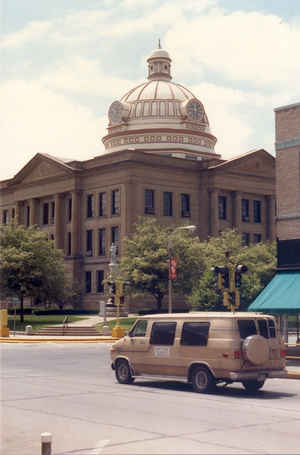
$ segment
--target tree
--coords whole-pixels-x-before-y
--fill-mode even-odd
[[[201,243],[201,255],[204,259],[205,269],[198,283],[196,283],[189,300],[194,310],[225,310],[222,304],[222,293],[218,291],[215,275],[211,271],[211,267],[226,265],[226,252],[229,252],[229,265],[233,267],[238,264],[245,264],[248,268],[248,272],[243,275],[241,289],[241,305],[240,309],[245,309],[255,298],[274,276],[276,264],[276,246],[275,242],[260,243],[248,246],[243,245],[242,238],[240,234],[233,230],[228,230],[221,233],[220,237],[212,237],[206,242]]]
[[[1,251],[0,266],[0,288],[2,293],[7,296],[17,296],[20,301],[20,320],[24,323],[24,297],[34,297],[38,298],[42,301],[64,301],[70,289],[64,268],[63,255],[61,251],[54,248],[53,241],[48,241],[47,235],[35,227],[31,227],[27,229],[21,225],[13,224],[0,228],[0,247]]]
[[[197,237],[193,237],[185,230],[179,230],[175,231],[176,227],[163,227],[153,218],[141,218],[137,224],[135,232],[131,238],[127,238],[124,243],[125,251],[120,264],[121,272],[126,280],[128,280],[132,283],[131,287],[134,293],[138,294],[145,293],[149,294],[155,298],[157,306],[157,311],[161,310],[163,298],[168,292],[169,260],[168,243],[171,249],[172,256],[178,258],[177,280],[173,282],[173,289],[175,294],[190,294],[193,281],[199,280],[201,274],[204,267],[199,256],[200,247],[200,243]]]

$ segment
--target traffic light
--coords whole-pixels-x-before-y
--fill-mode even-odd
[[[235,286],[236,288],[240,288],[241,286],[242,278],[242,274],[248,271],[248,267],[242,264],[238,264],[235,269]]]
[[[229,271],[227,267],[221,266],[216,266],[211,268],[211,271],[218,276],[218,285],[219,289],[229,289]]]

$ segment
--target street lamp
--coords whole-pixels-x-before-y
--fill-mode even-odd
[[[170,234],[168,241],[168,253],[169,267],[168,288],[168,313],[172,313],[172,286],[171,267],[171,259],[172,235],[174,235],[177,231],[182,230],[188,230],[192,232],[196,229],[196,226],[192,225],[187,225],[189,226],[183,226],[175,228]]]

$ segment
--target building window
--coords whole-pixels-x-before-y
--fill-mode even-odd
[[[117,246],[117,248],[116,253],[118,254],[119,235],[119,228],[117,226],[113,226],[111,229],[111,243]]]
[[[30,206],[26,206],[26,226],[29,227],[30,225]]]
[[[93,254],[93,230],[87,230],[86,233],[86,255],[88,256],[92,256]]]
[[[254,200],[253,202],[254,218],[254,222],[257,223],[261,223],[261,201],[257,200]]]
[[[104,278],[104,271],[102,270],[98,270],[97,273],[97,292],[99,293],[103,293],[104,291],[104,282],[103,284]]]
[[[163,215],[166,216],[172,216],[173,214],[172,197],[172,193],[170,192],[164,192],[163,195]]]
[[[100,193],[99,194],[99,216],[106,216],[107,214],[107,197],[106,192],[102,192]]]
[[[49,205],[48,203],[44,203],[43,206],[43,223],[44,225],[48,225],[49,223]]]
[[[89,194],[91,195],[87,195],[87,218],[89,218],[93,217],[93,195]]]
[[[249,222],[250,218],[249,217],[249,200],[247,199],[242,199],[242,221],[245,222]]]
[[[244,233],[246,232],[242,233],[242,241],[245,246],[249,246],[250,242],[250,234],[248,233]]]
[[[153,215],[155,213],[154,198],[154,190],[148,189],[146,189],[144,193],[145,199],[145,208],[144,213]]]
[[[50,220],[51,224],[54,224],[55,214],[55,202],[53,201],[51,202],[50,211]]]
[[[71,256],[72,248],[72,236],[71,232],[68,232],[67,235],[67,255],[70,256]]]
[[[12,219],[16,218],[15,217],[15,208],[12,208],[11,215]]]
[[[181,194],[181,217],[189,217],[191,216],[190,211],[190,195],[188,194]]]
[[[120,215],[120,193],[119,189],[117,189],[112,191],[111,209],[111,211],[112,215]]]
[[[91,293],[92,287],[92,275],[91,271],[86,271],[85,274],[85,289],[86,293]]]
[[[99,248],[98,250],[99,256],[105,256],[106,254],[106,229],[104,228],[100,228],[98,232],[98,236],[99,244],[98,242]]]
[[[72,218],[72,199],[70,199],[72,198],[68,199],[67,204],[68,204],[67,208],[68,212],[68,222],[71,222]]]
[[[253,238],[254,243],[256,244],[261,242],[262,240],[262,235],[259,233],[254,233]]]
[[[218,205],[219,219],[224,220],[228,219],[227,218],[227,200],[226,196],[219,196],[218,199]]]
[[[2,224],[4,224],[4,225],[8,224],[8,210],[3,210],[2,215]]]

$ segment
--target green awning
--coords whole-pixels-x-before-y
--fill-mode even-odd
[[[300,313],[300,271],[279,271],[272,280],[248,308],[248,311],[252,311],[268,313],[279,313],[283,314],[294,313]]]

